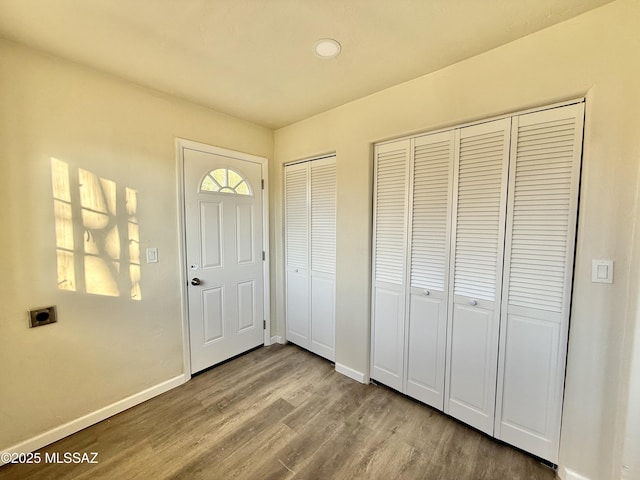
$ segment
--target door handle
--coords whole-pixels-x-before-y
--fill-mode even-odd
[[[472,306],[476,306],[478,302],[476,301],[478,300],[472,299],[467,303]]]
[[[200,279],[196,277],[191,280],[191,285],[196,286],[200,285],[201,283]]]

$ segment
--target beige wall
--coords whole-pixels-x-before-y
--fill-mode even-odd
[[[640,1],[620,0],[599,9],[448,68],[386,90],[276,131],[275,138],[275,161],[272,167],[273,204],[281,207],[272,211],[273,232],[282,233],[282,163],[334,150],[338,161],[337,340],[336,362],[366,374],[369,362],[370,258],[372,142],[587,95],[587,111],[581,200],[566,392],[560,456],[560,472],[564,477],[576,473],[595,480],[619,477],[618,452],[626,416],[619,390],[628,380],[624,361],[630,357],[625,336],[635,321],[635,302],[628,302],[630,279],[639,275],[637,262],[631,267],[632,241],[636,210],[637,180],[640,163],[640,94],[637,87],[640,76],[640,36],[638,29]],[[283,332],[283,247],[281,238],[275,238],[275,264],[278,332]],[[611,285],[591,283],[591,259],[615,259],[615,282]]]
[[[0,196],[2,232],[0,236],[0,368],[0,451],[11,446],[181,374],[183,370],[177,218],[175,141],[176,136],[266,157],[272,157],[273,131],[208,110],[6,42],[0,42]],[[116,201],[123,202],[126,187],[137,190],[137,213],[141,254],[147,246],[158,247],[160,261],[156,264],[141,263],[141,300],[132,300],[127,285],[127,266],[115,296],[58,290],[56,268],[56,229],[52,196],[51,157],[66,163],[73,174],[81,168],[116,185]],[[32,329],[27,328],[27,309],[51,304],[58,305],[59,323]],[[126,240],[127,214],[121,202],[114,218]],[[110,293],[114,293],[111,279],[107,277]]]

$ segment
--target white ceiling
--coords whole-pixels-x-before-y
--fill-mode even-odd
[[[103,70],[141,85],[182,97],[222,112],[272,128],[278,128],[388,87],[434,71],[509,42],[607,3],[612,0],[0,0],[0,36]],[[323,60],[313,54],[313,45],[319,38],[336,38],[342,44],[342,53],[337,59]]]

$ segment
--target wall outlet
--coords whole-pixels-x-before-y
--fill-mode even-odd
[[[29,310],[30,328],[36,327],[48,324],[57,322],[57,312],[55,306],[48,306]]]

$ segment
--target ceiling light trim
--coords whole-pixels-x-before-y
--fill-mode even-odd
[[[334,39],[330,38],[324,38],[317,41],[314,45],[314,52],[319,58],[326,59],[332,59],[337,57],[341,52],[341,46],[339,42]]]

